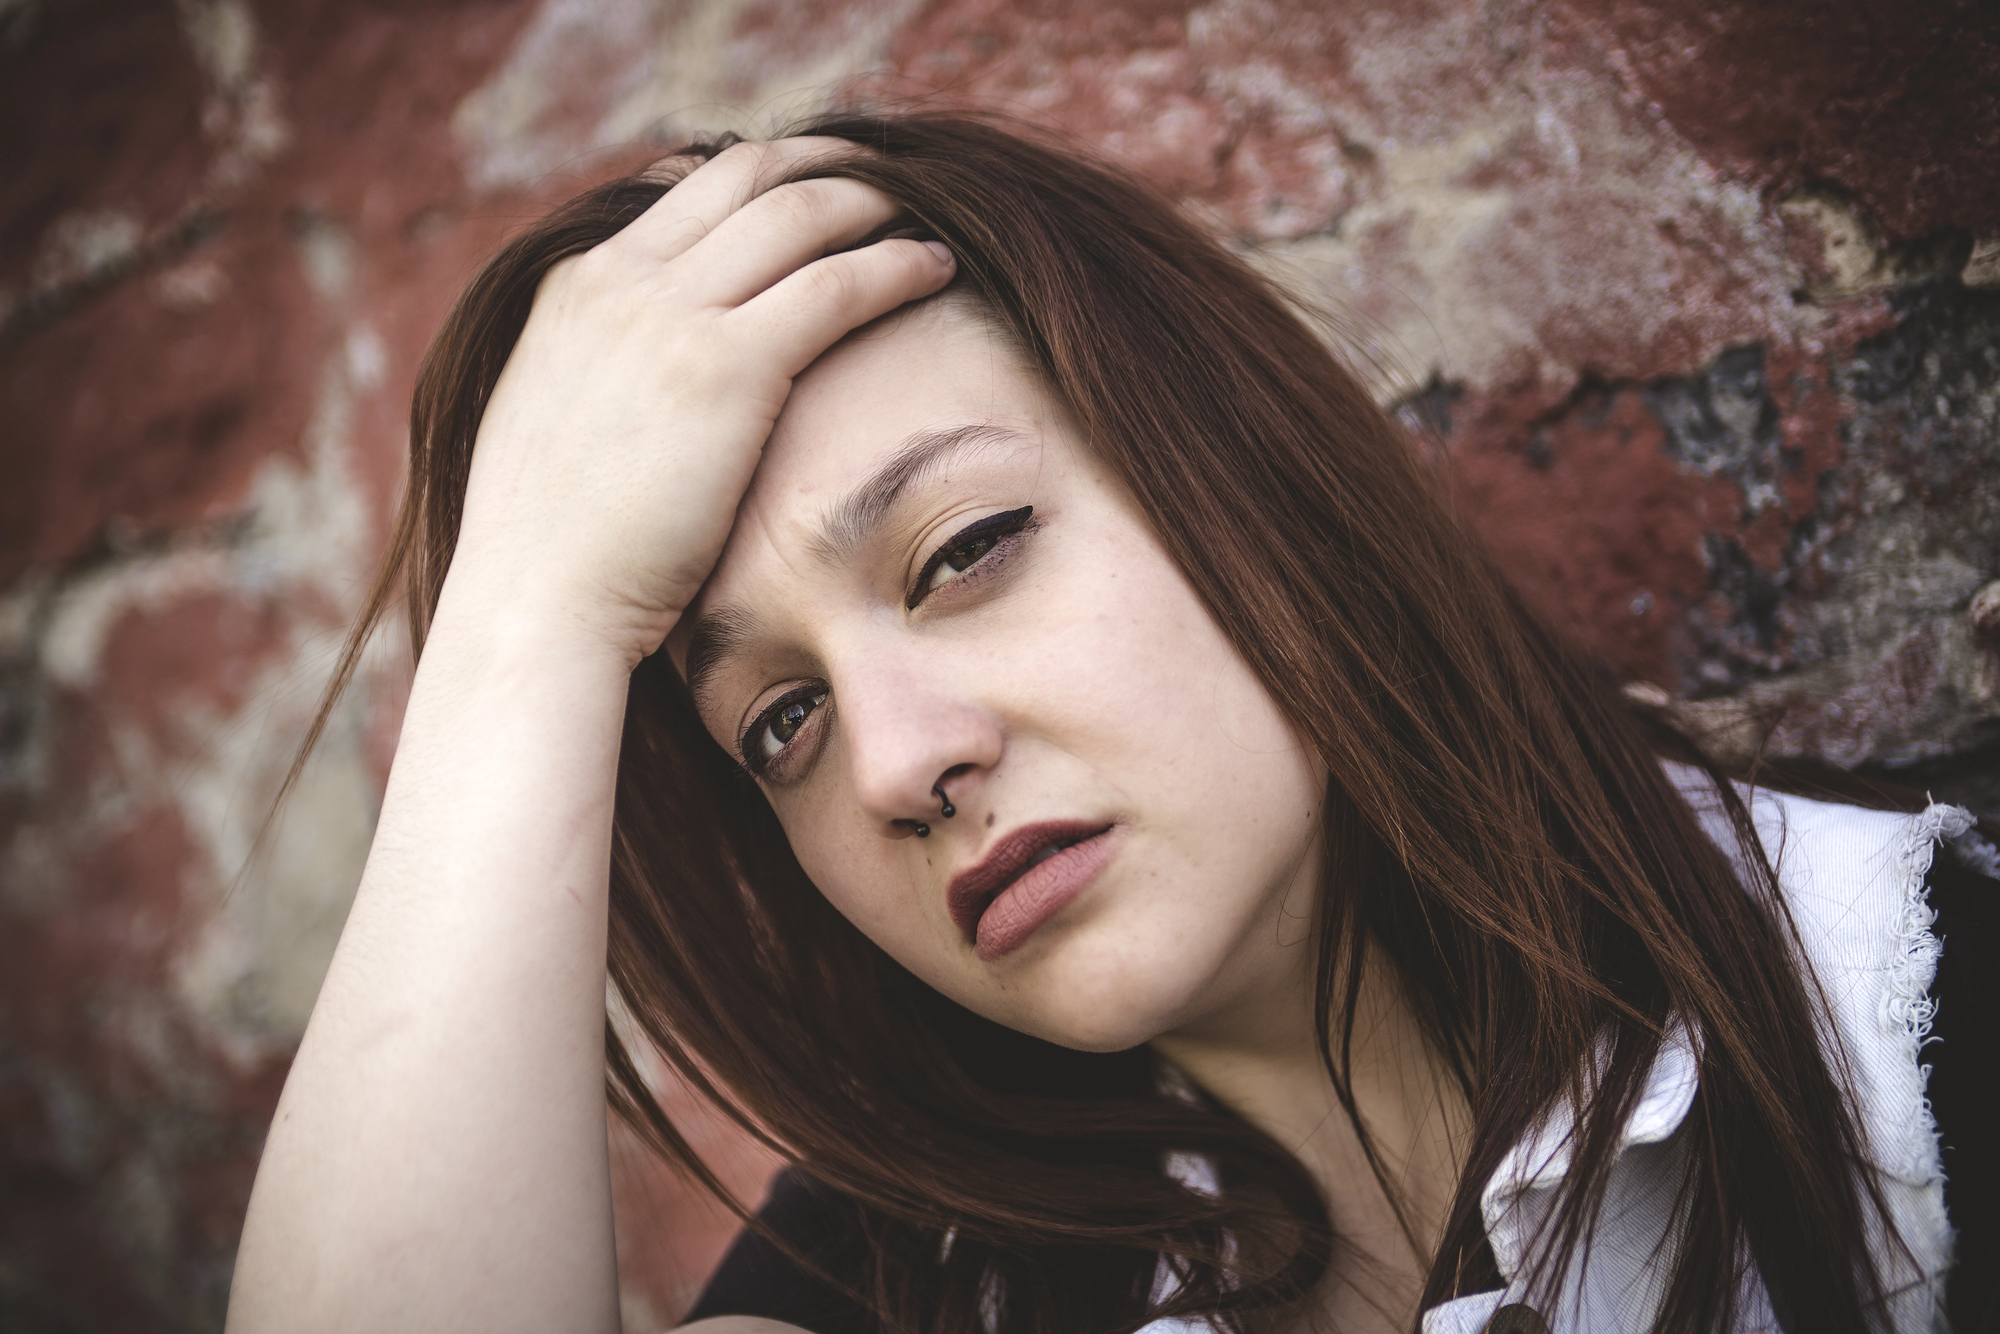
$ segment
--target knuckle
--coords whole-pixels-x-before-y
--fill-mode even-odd
[[[824,229],[832,222],[830,202],[825,191],[813,188],[821,182],[799,182],[777,187],[764,196],[770,208],[779,213],[786,223],[802,231],[814,231]]]
[[[814,265],[807,273],[813,294],[820,301],[839,306],[850,304],[861,296],[865,287],[847,256],[837,256]]]
[[[772,144],[756,141],[739,141],[717,154],[712,163],[746,179],[755,187],[777,165],[779,158]]]

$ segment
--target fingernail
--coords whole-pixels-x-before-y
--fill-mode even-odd
[[[951,250],[944,243],[934,240],[922,242],[944,265],[951,265],[954,261]]]

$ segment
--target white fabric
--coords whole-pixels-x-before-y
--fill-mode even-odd
[[[1954,842],[1975,865],[1991,859],[1992,851],[1969,837],[1973,819],[1963,809],[1935,804],[1914,817],[1759,791],[1750,798],[1752,819],[1773,862],[1808,963],[1827,999],[1834,1030],[1828,1050],[1836,1063],[1844,1059],[1887,1208],[1915,1264],[1879,1246],[1876,1257],[1893,1296],[1890,1322],[1897,1332],[1942,1329],[1942,1280],[1952,1255],[1937,1137],[1925,1093],[1920,1048],[1931,1018],[1927,994],[1940,956],[1924,881],[1937,843]],[[1664,1290],[1681,1156],[1671,1138],[1692,1106],[1697,1086],[1694,1057],[1683,1034],[1663,1049],[1624,1135],[1583,1273],[1567,1275],[1545,1317],[1554,1334],[1641,1334],[1651,1326]],[[1425,1314],[1423,1334],[1477,1334],[1497,1306],[1524,1298],[1515,1280],[1538,1227],[1549,1215],[1568,1164],[1566,1109],[1512,1151],[1483,1193],[1484,1220],[1507,1289],[1448,1302]],[[1745,872],[1731,827],[1709,781],[1696,770],[1668,767],[1709,833]],[[1754,1283],[1741,1305],[1737,1328],[1746,1333],[1778,1328],[1761,1286]]]
[[[1810,968],[1827,998],[1834,1031],[1826,1040],[1837,1074],[1844,1060],[1885,1202],[1915,1265],[1879,1246],[1876,1254],[1892,1296],[1891,1326],[1901,1334],[1942,1329],[1942,1280],[1953,1252],[1936,1131],[1923,1087],[1929,1071],[1918,1060],[1932,1014],[1928,993],[1940,952],[1924,882],[1937,844],[1950,843],[1975,868],[1993,871],[1995,851],[1973,837],[1967,811],[1937,804],[1912,817],[1745,789],[1754,823],[1774,866]],[[1671,1266],[1674,1201],[1682,1173],[1682,1151],[1674,1138],[1696,1097],[1698,1062],[1686,1029],[1675,1029],[1647,1077],[1641,1098],[1623,1132],[1582,1271],[1564,1275],[1552,1301],[1534,1301],[1553,1334],[1644,1334],[1656,1316]],[[1479,1334],[1500,1305],[1526,1300],[1521,1274],[1570,1167],[1570,1114],[1564,1106],[1510,1151],[1481,1194],[1485,1226],[1506,1288],[1455,1299],[1425,1313],[1422,1334]],[[1710,783],[1699,771],[1670,764],[1669,772],[1711,835],[1745,873],[1734,832]],[[1739,1306],[1737,1334],[1777,1330],[1764,1290],[1754,1279]],[[1202,1322],[1155,1321],[1140,1334],[1202,1334]]]

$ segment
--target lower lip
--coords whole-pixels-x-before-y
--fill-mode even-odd
[[[987,906],[976,925],[975,952],[982,961],[991,962],[1020,947],[1034,932],[1076,898],[1090,884],[1112,854],[1110,830],[1070,846],[1021,874]]]

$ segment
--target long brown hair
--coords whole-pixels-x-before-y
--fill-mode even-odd
[[[1700,1050],[1700,1091],[1686,1124],[1680,1231],[1659,1330],[1727,1327],[1754,1272],[1789,1329],[1859,1332],[1873,1326],[1882,1285],[1865,1240],[1881,1209],[1856,1124],[1815,1034],[1818,1010],[1769,866],[1747,889],[1661,770],[1661,746],[1603,673],[1572,656],[1524,611],[1453,516],[1429,467],[1278,291],[1153,191],[1074,151],[970,117],[828,117],[802,129],[870,148],[801,172],[866,180],[904,204],[906,225],[952,246],[963,291],[1009,334],[1137,499],[1208,609],[1329,770],[1328,876],[1317,916],[1320,1038],[1326,1069],[1352,1117],[1347,1061],[1365,968],[1392,967],[1473,1113],[1467,1160],[1422,1297],[1423,1306],[1498,1283],[1480,1215],[1480,1189],[1514,1143],[1559,1101],[1575,1108],[1574,1171],[1534,1270],[1545,1294],[1584,1249],[1623,1125],[1672,1018],[1686,1022]],[[1319,1194],[1291,1153],[1213,1103],[1168,1089],[1150,1053],[1080,1054],[1007,1030],[940,997],[862,936],[805,879],[769,806],[700,725],[674,667],[657,654],[634,672],[618,768],[609,972],[633,1021],[671,1066],[755,1133],[862,1206],[875,1259],[855,1288],[891,1329],[952,1334],[1125,1332],[1162,1315],[1206,1313],[1237,1329],[1302,1302],[1343,1253]],[[484,406],[548,267],[617,233],[716,145],[586,192],[526,230],[469,287],[424,361],[413,408],[410,482],[383,573],[335,686],[400,588],[419,650],[454,547],[469,462]],[[659,1149],[720,1192],[613,1034],[608,1082],[613,1105]],[[1205,1154],[1220,1170],[1221,1194],[1195,1192],[1161,1171],[1163,1153]],[[1756,836],[1731,787],[1719,784],[1742,843]],[[1181,1282],[1154,1290],[1163,1254]]]

